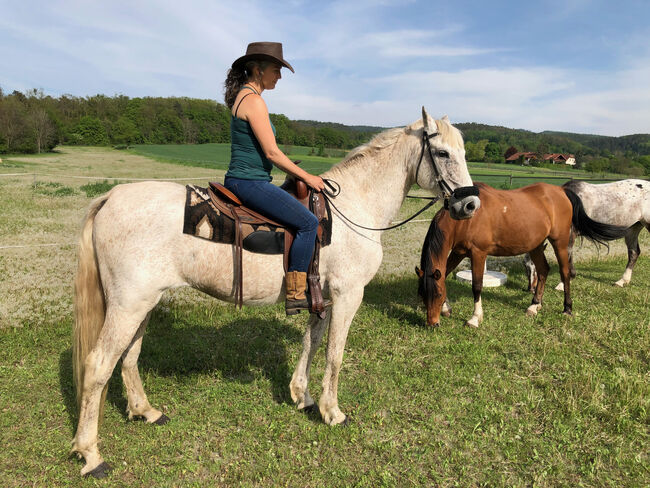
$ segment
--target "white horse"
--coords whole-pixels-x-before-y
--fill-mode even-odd
[[[641,251],[638,242],[638,236],[645,227],[650,233],[650,182],[638,179],[628,179],[604,184],[592,184],[582,181],[570,181],[562,185],[577,194],[582,201],[586,212],[590,217],[603,223],[629,228],[624,238],[628,251],[628,262],[622,277],[613,284],[622,287],[630,283],[634,267]],[[527,254],[524,259],[530,287],[536,278],[536,272],[535,267]],[[573,279],[576,275],[573,259],[572,246],[575,236],[572,228],[571,244],[569,249],[570,275]],[[564,285],[560,283],[555,289],[562,290]]]
[[[235,297],[233,281],[234,251],[231,245],[214,243],[182,233],[186,190],[184,186],[164,181],[119,185],[90,204],[80,237],[79,264],[75,284],[75,333],[73,359],[80,413],[72,450],[86,459],[80,474],[103,477],[110,468],[103,460],[98,448],[98,425],[109,379],[118,361],[122,357],[122,376],[128,396],[127,416],[144,418],[148,423],[162,424],[169,420],[161,411],[151,406],[145,394],[137,367],[137,360],[149,315],[165,290],[183,286],[191,286],[221,300],[233,302]],[[299,409],[318,409],[324,421],[330,425],[346,423],[346,416],[339,408],[337,396],[338,378],[349,327],[362,300],[365,286],[375,275],[382,260],[380,233],[358,227],[345,221],[340,214],[365,227],[385,228],[397,214],[413,183],[438,194],[444,188],[454,191],[463,188],[449,204],[456,218],[469,218],[481,204],[475,195],[460,197],[472,183],[466,164],[462,136],[446,117],[440,120],[431,119],[423,108],[423,118],[406,127],[388,130],[375,137],[371,142],[352,151],[346,159],[321,175],[341,185],[333,212],[332,243],[320,251],[320,272],[324,290],[330,294],[333,304],[324,320],[312,314],[303,341],[303,349],[290,384],[290,394]],[[245,305],[273,304],[284,298],[282,256],[255,254],[243,251],[243,267],[246,278],[242,297]],[[308,384],[311,361],[329,324],[322,393],[317,406],[309,393]]]

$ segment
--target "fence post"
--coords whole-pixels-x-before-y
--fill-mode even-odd
[[[513,174],[511,173],[509,177],[509,187],[512,188],[512,186]]]

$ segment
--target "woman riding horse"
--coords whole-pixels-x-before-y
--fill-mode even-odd
[[[296,233],[290,250],[288,267],[285,279],[286,291],[285,309],[288,316],[311,308],[305,292],[307,288],[307,271],[313,254],[318,226],[318,219],[293,196],[271,183],[271,172],[273,165],[301,180],[316,191],[323,191],[324,183],[321,177],[310,174],[295,164],[278,148],[275,137],[276,130],[271,121],[267,107],[261,95],[265,89],[272,90],[281,76],[281,68],[285,67],[294,72],[292,66],[283,59],[282,43],[272,42],[256,42],[248,45],[246,54],[236,60],[228,72],[225,84],[225,101],[231,112],[231,160],[223,185],[231,191],[248,207],[287,226]],[[324,306],[331,306],[331,301],[325,300]]]

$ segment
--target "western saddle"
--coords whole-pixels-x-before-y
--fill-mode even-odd
[[[295,235],[291,229],[244,206],[237,196],[221,184],[217,182],[210,182],[208,191],[212,202],[218,210],[235,222],[235,270],[234,274],[235,286],[235,303],[241,309],[243,302],[243,276],[242,253],[243,245],[242,224],[267,224],[284,229],[284,271],[287,272],[289,251]],[[325,318],[325,310],[320,282],[319,267],[319,253],[322,246],[329,244],[330,236],[326,229],[331,229],[330,214],[328,204],[320,192],[313,191],[302,181],[292,177],[287,177],[281,188],[293,195],[318,218],[319,224],[314,251],[307,274],[308,294],[311,304],[311,312],[316,314],[321,318]]]

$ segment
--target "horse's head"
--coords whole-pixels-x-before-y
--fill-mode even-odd
[[[427,312],[427,326],[438,327],[442,308],[446,298],[446,288],[445,284],[446,270],[446,261],[448,249],[445,245],[445,233],[438,225],[442,212],[438,212],[434,218],[426,235],[422,251],[420,268],[414,267],[418,278],[418,294],[423,299]]]
[[[470,218],[480,206],[478,188],[474,186],[466,165],[464,144],[460,131],[451,124],[447,116],[439,120],[432,119],[423,106],[422,111],[422,142],[423,146],[422,155],[416,170],[416,182],[422,187],[442,194],[445,198],[451,217],[457,220]]]

